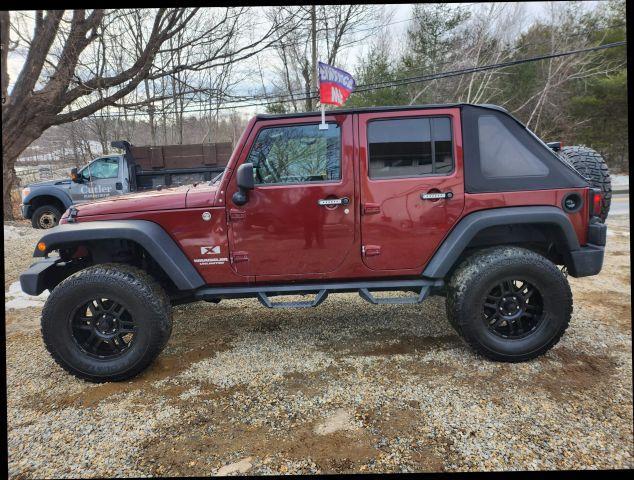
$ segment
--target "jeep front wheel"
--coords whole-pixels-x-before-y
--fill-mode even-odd
[[[129,379],[144,370],[158,355],[166,344],[171,332],[171,307],[166,294],[153,278],[136,268],[120,264],[103,264],[84,269],[67,278],[54,288],[43,309],[41,324],[43,338],[47,349],[58,364],[77,377],[94,382],[117,381]]]
[[[50,205],[44,205],[39,207],[34,211],[31,219],[33,227],[37,229],[48,229],[58,225],[61,214],[60,210],[54,206]]]
[[[466,259],[457,269],[448,284],[447,311],[450,322],[469,345],[477,352],[490,359],[509,362],[517,362],[532,359],[544,353],[557,343],[568,326],[572,312],[572,295],[568,282],[558,267],[544,257],[532,251],[517,247],[494,247],[476,253]]]

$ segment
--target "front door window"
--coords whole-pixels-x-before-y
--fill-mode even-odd
[[[254,165],[255,184],[279,184],[317,182],[340,180],[341,176],[341,153],[340,130],[336,124],[330,124],[328,130],[319,130],[317,125],[308,125],[288,126],[263,129],[259,134],[247,160]]]

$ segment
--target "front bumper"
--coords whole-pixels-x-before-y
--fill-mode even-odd
[[[20,207],[21,213],[24,219],[31,219],[33,212],[33,210],[32,205],[25,204],[21,204]]]
[[[20,275],[20,284],[23,292],[35,296],[40,295],[43,291],[47,289],[51,291],[63,280],[73,273],[84,267],[80,262],[72,261],[64,262],[56,255],[38,261],[30,266],[29,269]]]
[[[20,275],[20,283],[22,291],[30,295],[36,296],[42,293],[47,288],[45,285],[49,282],[46,282],[46,278],[50,276],[60,261],[59,257],[50,257],[32,264],[28,270]]]

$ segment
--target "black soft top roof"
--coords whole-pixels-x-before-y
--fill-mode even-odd
[[[462,107],[467,106],[472,106],[499,111],[507,114],[511,116],[505,108],[496,105],[490,104],[451,103],[446,104],[409,105],[393,106],[360,107],[356,108],[346,108],[326,110],[326,114],[345,114],[399,111],[430,109]],[[320,115],[321,111],[313,111],[309,112],[303,112],[280,114],[257,114],[255,118],[268,120],[273,119],[296,118]]]
[[[460,108],[461,112],[465,175],[465,190],[470,193],[500,192],[565,188],[580,188],[588,186],[587,180],[572,167],[563,161],[540,139],[527,128],[523,123],[502,107],[490,104],[451,103],[443,104],[370,107],[328,110],[327,114],[344,114],[403,111],[446,108]],[[483,162],[490,167],[497,159],[487,152],[485,158],[481,158],[480,140],[483,140],[487,146],[508,135],[512,136],[518,142],[517,149],[523,149],[536,162],[547,166],[547,175],[532,174],[504,175],[488,176],[483,166]],[[498,133],[496,138],[480,138],[479,117],[496,117],[502,125],[497,127]],[[262,120],[311,117],[319,116],[321,112],[303,112],[286,114],[260,114],[255,117]],[[522,157],[518,155],[498,158],[508,167],[513,160],[522,162]]]

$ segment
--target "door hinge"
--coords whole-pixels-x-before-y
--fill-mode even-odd
[[[248,256],[248,252],[237,251],[239,252],[234,252],[231,256],[231,262],[235,264],[236,263],[245,262],[249,260]]]
[[[371,203],[365,203],[363,206],[363,214],[366,215],[376,214],[380,213],[380,206],[379,204]]]
[[[380,255],[381,247],[377,245],[367,245],[362,246],[362,253],[365,257],[376,256]]]
[[[229,213],[229,217],[230,221],[235,221],[244,220],[246,216],[246,214],[244,211],[236,209],[231,209]]]

